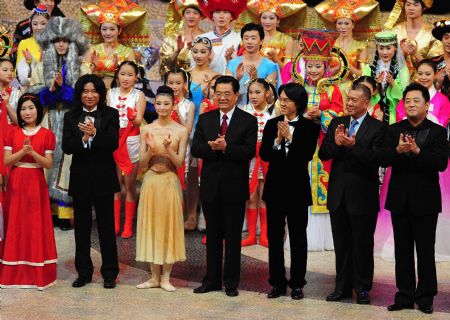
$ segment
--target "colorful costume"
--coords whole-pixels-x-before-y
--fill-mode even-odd
[[[385,30],[391,30],[396,33],[400,43],[403,41],[407,41],[416,46],[418,51],[424,59],[427,58],[432,58],[443,54],[443,50],[442,43],[434,38],[431,33],[433,26],[423,22],[422,27],[414,39],[409,39],[406,27],[406,21],[404,10],[405,0],[397,0],[391,13],[384,27]],[[412,78],[414,78],[418,61],[413,57],[409,55],[404,58],[406,58],[408,68]],[[422,0],[422,2],[428,10],[433,4],[433,0]]]
[[[0,266],[0,288],[35,288],[42,290],[56,283],[57,255],[50,210],[50,201],[44,174],[42,167],[30,156],[26,155],[12,167],[9,177],[5,196],[4,211],[5,240],[3,244],[3,253]],[[23,148],[25,138],[29,139],[34,150],[42,156],[46,154],[52,154],[55,147],[55,137],[51,131],[37,126],[31,134],[18,126],[11,130],[5,143],[5,150],[9,150],[14,154]]]
[[[89,40],[84,34],[78,22],[69,18],[55,17],[50,20],[45,30],[36,36],[37,41],[45,52],[43,59],[43,73],[46,87],[39,92],[39,96],[42,104],[48,110],[42,122],[43,127],[52,130],[56,138],[56,147],[53,160],[53,165],[47,176],[50,196],[57,206],[57,215],[59,219],[73,219],[72,198],[68,195],[69,181],[69,176],[72,156],[64,154],[61,148],[63,131],[63,121],[65,113],[70,110],[73,98],[74,90],[73,88],[80,74],[81,58],[87,51],[89,47]],[[67,51],[64,55],[60,55],[56,52],[54,41],[58,39],[65,39],[69,43]],[[59,73],[61,73],[63,82],[61,86],[57,86],[52,90],[52,82]],[[68,221],[65,221],[66,225],[64,227],[69,228]]]
[[[435,22],[432,32],[433,35],[437,40],[442,41],[443,35],[450,32],[450,19],[445,19],[447,20],[442,20]],[[446,71],[443,80],[442,86],[440,89],[441,92],[447,95],[450,100],[450,79],[449,75]],[[446,69],[447,65],[445,60],[445,55],[441,55],[443,56],[436,57],[434,60],[437,65],[438,71],[442,71],[442,70]],[[450,56],[447,51],[447,60],[449,60]]]
[[[358,70],[362,70],[368,62],[365,60],[361,61],[360,57],[363,52],[367,50],[368,42],[377,31],[382,31],[379,27],[379,3],[374,0],[359,0],[355,1],[343,0],[327,0],[314,7],[322,18],[336,25],[337,20],[345,18],[352,20],[355,26],[353,33],[353,38],[348,48],[344,51],[339,37],[335,44],[335,48],[338,48],[346,56],[348,63]],[[346,96],[356,75],[349,73],[341,82],[339,86],[342,93]],[[333,61],[337,65],[340,61]]]
[[[83,73],[90,73],[91,64],[94,63],[94,73],[102,77],[113,77],[116,68],[118,64],[125,60],[129,60],[133,52],[133,47],[140,46],[148,46],[149,42],[149,31],[146,10],[133,2],[128,0],[117,0],[115,1],[105,1],[98,4],[90,4],[81,7],[80,22],[84,31],[90,39],[92,46],[92,53],[96,55],[98,59],[98,63],[90,62],[86,62],[87,66],[83,67]],[[112,54],[106,54],[103,39],[100,32],[100,26],[104,23],[112,23],[120,27],[121,32],[119,41],[122,43],[117,46]]]
[[[237,52],[241,41],[240,34],[236,32],[231,28],[223,34],[219,34],[214,30],[200,35],[200,37],[205,37],[211,40],[213,47],[213,58],[210,64],[210,67],[220,74],[225,74],[227,62],[225,57],[225,53],[229,47],[233,47],[235,52]],[[199,2],[200,8],[204,14],[212,20],[213,11],[224,10],[230,12],[232,15],[233,19],[237,19],[242,12],[246,9],[246,1],[240,0],[216,0],[204,1],[205,0]],[[191,59],[191,66],[195,65],[193,59]]]
[[[335,81],[339,81],[339,75],[343,73],[343,68],[336,78],[331,78],[329,63],[332,53],[332,49],[339,34],[335,32],[326,31],[314,29],[304,29],[302,32],[302,41],[304,45],[304,49],[301,55],[296,58],[291,67],[292,72],[289,81],[293,80],[302,83],[308,93],[308,104],[307,109],[319,106],[320,114],[321,133],[319,137],[318,146],[309,167],[313,205],[309,209],[309,220],[307,229],[308,239],[308,250],[312,251],[333,250],[333,245],[329,213],[326,207],[327,201],[327,189],[329,173],[331,168],[331,161],[321,161],[318,157],[318,150],[327,130],[328,126],[332,119],[342,115],[343,111],[343,102],[342,95]],[[316,60],[325,62],[325,76],[315,85],[310,84],[306,74],[306,69],[305,65],[307,60]],[[286,246],[290,243],[286,240]]]
[[[268,168],[268,163],[260,159],[259,152],[261,145],[264,128],[268,120],[272,118],[272,113],[273,109],[268,106],[261,112],[256,111],[250,103],[246,105],[242,106],[242,110],[243,110],[251,114],[257,118],[258,124],[257,144],[255,157],[251,160],[250,165],[249,185],[250,193],[251,194],[257,191],[259,180],[265,180]],[[266,208],[258,207],[260,208],[247,208],[246,211],[247,226],[249,234],[248,233],[248,238],[242,241],[242,245],[245,246],[256,244],[256,232],[258,213],[259,210],[260,224],[260,240],[259,244],[268,248],[267,229],[267,217]]]

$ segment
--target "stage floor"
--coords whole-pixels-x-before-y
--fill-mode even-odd
[[[371,293],[372,306],[360,306],[349,300],[341,303],[330,303],[323,300],[333,290],[334,276],[334,252],[309,252],[308,263],[307,284],[304,289],[305,299],[294,302],[289,296],[272,300],[266,299],[266,293],[269,288],[267,281],[267,249],[259,246],[243,248],[240,294],[237,298],[228,298],[223,291],[199,295],[192,294],[192,289],[198,285],[205,271],[205,248],[200,242],[201,234],[196,232],[186,234],[187,261],[175,265],[173,275],[173,283],[179,290],[170,294],[160,289],[137,290],[135,285],[148,279],[148,265],[134,262],[135,239],[123,240],[118,237],[119,257],[121,264],[117,288],[112,290],[103,289],[99,268],[101,259],[98,249],[97,235],[94,229],[92,255],[96,269],[92,283],[83,288],[75,289],[71,287],[71,283],[76,277],[74,265],[74,240],[73,231],[63,232],[56,228],[55,233],[58,249],[58,284],[42,292],[30,289],[0,289],[0,320],[39,319],[186,319],[259,319],[378,319],[450,319],[450,262],[437,263],[439,286],[439,293],[435,300],[435,312],[432,317],[424,315],[417,310],[410,310],[391,313],[387,312],[386,306],[392,302],[395,291],[394,264],[377,258],[375,262],[375,275],[374,288]],[[286,251],[286,265],[289,265],[289,251]]]

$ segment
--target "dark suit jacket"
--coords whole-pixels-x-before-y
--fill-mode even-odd
[[[200,197],[202,202],[212,202],[217,196],[219,189],[223,200],[230,202],[240,202],[249,199],[249,161],[254,157],[256,152],[257,130],[257,121],[255,117],[239,108],[235,107],[232,117],[225,136],[227,146],[225,152],[219,151],[213,151],[207,142],[215,140],[220,132],[220,113],[219,109],[200,115],[199,119],[197,123],[191,149],[192,156],[203,159],[203,165],[201,175]]]
[[[64,153],[73,155],[70,170],[69,195],[76,197],[93,197],[103,196],[120,191],[116,170],[116,165],[113,156],[113,152],[118,148],[119,130],[119,119],[117,110],[109,107],[106,107],[98,110],[98,115],[94,123],[97,131],[90,148],[84,148],[82,141],[82,133],[77,126],[79,122],[83,121],[81,108],[77,108],[66,113],[64,119],[62,146]]]
[[[389,210],[394,214],[398,214],[407,210],[414,215],[426,215],[438,213],[442,211],[441,199],[441,192],[439,182],[439,171],[444,171],[448,164],[448,143],[445,129],[441,126],[434,123],[426,118],[417,128],[418,130],[416,138],[416,142],[421,150],[418,156],[412,153],[404,154],[400,154],[396,152],[396,148],[399,142],[400,133],[410,133],[412,128],[407,119],[389,126],[387,132],[385,146],[382,159],[385,166],[392,166],[392,171],[388,191],[385,208]]]
[[[332,160],[331,170],[328,184],[327,207],[331,212],[336,212],[343,200],[344,201],[348,214],[353,215],[376,214],[379,210],[379,159],[385,133],[385,125],[381,122],[373,118],[367,113],[357,132],[355,145],[351,148],[336,145],[335,140],[335,132],[338,125],[343,123],[347,129],[350,123],[350,116],[345,116],[333,119],[329,126],[323,142],[319,151],[319,158],[322,160]]]
[[[316,149],[318,139],[320,132],[320,125],[304,118],[300,117],[296,124],[293,134],[292,141],[288,148],[289,152],[286,156],[286,147],[283,139],[280,150],[273,149],[275,139],[276,139],[278,130],[277,123],[284,120],[284,115],[268,120],[264,129],[263,137],[260,152],[260,156],[262,160],[269,162],[269,168],[266,177],[263,194],[263,200],[267,202],[276,203],[286,201],[286,199],[290,199],[300,206],[310,206],[312,203],[310,180],[308,170],[308,163],[312,158]]]

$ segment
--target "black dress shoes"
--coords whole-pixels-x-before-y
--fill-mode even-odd
[[[85,286],[86,284],[91,282],[91,279],[89,278],[81,277],[79,276],[74,282],[73,280],[72,287],[77,288],[79,288]]]
[[[220,291],[223,289],[220,287],[213,287],[205,285],[202,284],[202,285],[198,287],[193,290],[193,293],[197,294],[201,294],[206,293],[213,291]]]
[[[239,295],[239,293],[237,289],[226,288],[225,291],[226,295],[230,297],[235,297]]]
[[[70,221],[70,219],[59,219],[59,226],[60,230],[65,231],[71,230],[72,228]]]
[[[422,304],[418,306],[419,310],[424,313],[427,314],[432,314],[433,312],[433,305],[431,304]]]
[[[365,305],[370,304],[371,300],[370,299],[369,292],[366,291],[362,291],[357,293],[357,304],[361,304]]]
[[[116,287],[116,283],[115,279],[113,279],[105,278],[104,281],[104,288],[107,289],[112,289]]]
[[[280,297],[282,295],[286,295],[286,287],[282,288],[277,287],[273,287],[271,291],[268,293],[267,298],[271,299]]]
[[[295,300],[299,300],[304,298],[304,296],[302,288],[293,288],[291,292],[291,298]]]
[[[399,311],[405,309],[414,309],[414,305],[404,305],[399,303],[395,303],[393,304],[388,306],[387,309],[389,311]]]
[[[344,299],[351,299],[352,297],[352,292],[345,292],[337,290],[333,292],[326,297],[326,301],[333,302],[340,301]]]

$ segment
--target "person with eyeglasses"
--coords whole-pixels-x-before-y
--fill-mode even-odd
[[[246,202],[249,198],[249,162],[255,156],[257,139],[257,121],[254,116],[236,107],[236,103],[239,95],[239,82],[231,76],[222,76],[217,78],[214,87],[215,103],[218,109],[200,115],[194,134],[191,150],[192,155],[203,160],[201,175],[200,197],[204,214],[207,221],[206,230],[207,237],[206,246],[207,271],[201,285],[194,289],[194,293],[200,294],[212,291],[220,291],[224,283],[226,296],[237,297],[240,277],[241,239],[241,232],[244,220]],[[223,248],[225,248],[225,258],[223,272],[222,267]]]

